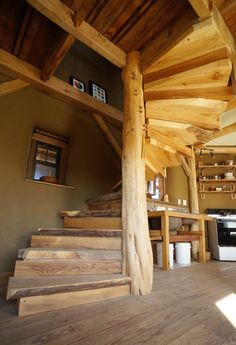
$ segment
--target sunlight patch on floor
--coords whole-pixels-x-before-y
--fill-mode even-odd
[[[215,303],[215,304],[217,307],[223,314],[234,327],[235,329],[236,327],[236,294],[232,293],[233,294],[230,294],[216,302]]]

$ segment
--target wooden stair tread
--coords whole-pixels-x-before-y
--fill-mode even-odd
[[[80,218],[97,217],[109,217],[111,218],[116,217],[121,217],[121,210],[88,210],[90,211],[84,210],[76,210],[72,211],[68,210],[69,211],[61,211],[60,213],[62,217]]]
[[[57,260],[64,259],[92,259],[97,260],[97,259],[101,260],[105,259],[110,260],[116,259],[121,260],[122,258],[121,250],[116,250],[90,249],[79,247],[75,249],[54,248],[48,247],[32,247],[28,248],[18,249],[18,258],[26,260],[32,259],[30,260],[51,259]]]
[[[87,204],[91,204],[101,202],[114,200],[123,198],[122,197],[122,191],[117,191],[119,192],[110,193],[99,196],[92,198],[88,199],[86,202]]]
[[[14,276],[39,276],[62,275],[68,275],[91,274],[121,274],[121,260],[102,260],[76,259],[77,260],[70,259],[67,260],[16,260],[15,267]]]
[[[122,233],[122,230],[110,229],[79,229],[71,228],[73,229],[67,228],[39,228],[38,231],[40,235],[62,236],[66,236],[85,237],[107,237],[105,238],[114,237],[121,237]]]
[[[47,247],[71,249],[76,249],[79,247],[94,249],[98,249],[121,250],[122,241],[120,237],[89,237],[85,236],[81,237],[67,236],[62,236],[54,235],[56,236],[44,235],[33,235],[31,238],[31,247]]]
[[[124,275],[120,274],[114,274],[110,275],[97,275],[63,276],[57,276],[35,277],[11,277],[8,284],[7,299],[13,299],[31,296],[47,295],[56,293],[78,291],[102,288],[123,285],[129,284],[131,280],[130,278]]]

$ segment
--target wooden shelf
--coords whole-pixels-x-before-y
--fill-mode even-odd
[[[198,165],[198,169],[207,168],[236,168],[236,165]]]
[[[203,191],[199,190],[199,193],[203,194],[208,193],[229,193],[233,194],[236,193],[236,191]]]
[[[219,182],[223,183],[221,182],[227,183],[231,183],[236,182],[236,181],[235,177],[234,179],[207,179],[205,180],[199,179],[200,184],[201,183],[210,183],[214,182],[215,183]]]

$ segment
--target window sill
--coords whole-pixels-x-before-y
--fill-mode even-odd
[[[55,187],[70,189],[75,189],[75,187],[66,185],[58,184],[51,183],[40,181],[28,179],[25,179],[26,182],[30,182],[39,184],[48,185]]]

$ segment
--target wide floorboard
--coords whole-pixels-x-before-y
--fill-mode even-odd
[[[157,345],[236,345],[236,330],[216,305],[217,301],[226,298],[231,301],[228,305],[236,325],[236,308],[235,304],[236,282],[236,263],[227,263],[211,261],[205,264],[194,264],[190,267],[180,268],[167,272],[154,268],[154,288],[152,294],[144,297],[131,296],[108,301],[69,308],[61,311],[52,312],[19,318],[17,316],[15,303],[7,303],[1,296],[0,305],[0,345],[6,345],[78,345],[117,345],[121,344],[132,345],[144,344]]]

